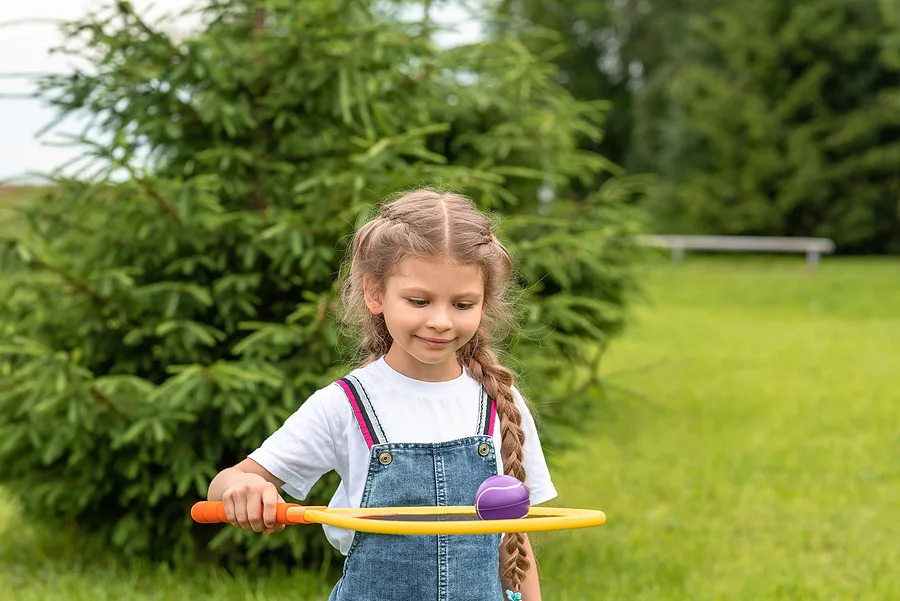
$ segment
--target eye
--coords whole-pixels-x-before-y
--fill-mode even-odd
[[[456,308],[460,310],[467,310],[471,309],[476,305],[473,303],[465,302],[455,303]]]
[[[405,300],[407,300],[409,304],[415,307],[423,307],[427,305],[428,301],[424,299],[419,299],[409,298]]]

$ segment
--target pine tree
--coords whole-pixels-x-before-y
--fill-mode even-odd
[[[593,0],[503,0],[497,10],[500,30],[518,30],[526,34],[537,27],[544,30],[542,35],[529,35],[527,39],[533,51],[551,53],[553,62],[559,67],[559,80],[576,98],[587,101],[606,100],[608,114],[603,139],[584,146],[604,154],[631,172],[646,172],[656,169],[657,138],[666,125],[660,109],[665,106],[665,89],[674,63],[690,42],[683,33],[696,14],[704,14],[712,2],[708,0],[669,0],[662,2],[627,0],[615,2],[600,2]]]
[[[622,323],[634,252],[629,240],[638,222],[623,205],[631,192],[628,182],[614,180],[588,197],[567,198],[573,183],[590,181],[607,166],[604,157],[577,149],[578,137],[601,135],[596,107],[576,101],[553,79],[554,69],[507,36],[441,51],[431,40],[431,20],[404,22],[382,4],[365,0],[270,0],[263,2],[212,0],[199,9],[206,19],[202,30],[180,40],[121,0],[68,27],[70,50],[88,61],[91,68],[43,80],[42,92],[63,114],[92,114],[95,128],[78,139],[87,159],[77,177],[52,174],[53,192],[27,208],[28,231],[3,242],[3,272],[9,291],[0,302],[0,460],[5,467],[0,478],[36,515],[69,518],[121,551],[184,559],[205,548],[236,557],[279,551],[306,560],[328,551],[320,532],[297,528],[269,537],[192,525],[187,512],[218,470],[245,457],[314,391],[348,369],[335,319],[335,282],[350,234],[384,196],[425,184],[463,191],[503,220],[525,282],[521,311],[529,330],[509,340],[509,348],[526,369],[526,389],[540,407],[559,399],[588,399],[575,375]],[[546,417],[576,423],[585,405],[566,401]],[[321,502],[329,492],[330,479],[307,502]]]

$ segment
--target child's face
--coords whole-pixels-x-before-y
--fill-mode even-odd
[[[451,263],[447,261],[407,258],[400,263],[393,275],[389,277],[383,292],[380,296],[366,283],[366,303],[373,313],[383,313],[393,342],[386,358],[391,367],[409,377],[427,381],[443,381],[455,378],[460,374],[455,352],[467,343],[476,333],[482,318],[484,306],[484,285],[481,269],[476,266]]]

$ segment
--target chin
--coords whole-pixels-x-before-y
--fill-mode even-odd
[[[421,363],[428,365],[439,365],[451,359],[455,359],[456,356],[455,351],[451,353],[436,353],[433,355],[426,355],[418,353],[412,356]]]
[[[438,365],[456,357],[456,348],[435,349],[421,348],[416,348],[416,342],[413,342],[412,348],[408,347],[404,349],[411,356],[421,363],[429,365]]]

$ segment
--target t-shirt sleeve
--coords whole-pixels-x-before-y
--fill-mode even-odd
[[[284,482],[283,489],[296,498],[302,500],[322,475],[336,468],[338,459],[332,432],[340,431],[340,427],[333,422],[340,419],[340,412],[346,409],[346,401],[340,397],[344,394],[335,386],[329,386],[315,392],[287,419],[281,427],[267,438],[249,457]]]
[[[530,493],[530,501],[533,506],[555,498],[558,494],[552,481],[540,441],[534,419],[520,392],[514,387],[513,392],[522,416],[522,425],[525,435],[525,443],[523,451],[523,460],[526,471],[526,484]]]

